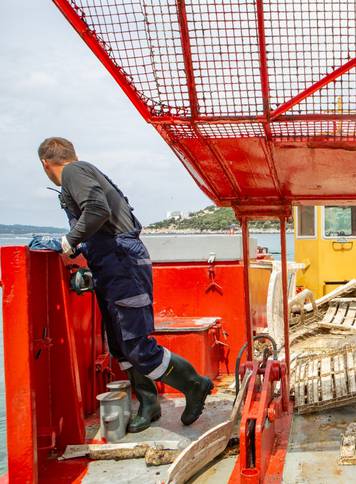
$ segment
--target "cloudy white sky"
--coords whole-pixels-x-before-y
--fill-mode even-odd
[[[50,0],[13,0],[0,2],[0,58],[1,62],[0,73],[0,223],[9,224],[15,223],[60,226],[66,226],[65,216],[58,207],[56,195],[45,188],[49,183],[36,156],[37,147],[44,137],[62,136],[73,140],[81,159],[94,162],[114,180],[128,196],[137,216],[146,224],[163,219],[169,210],[195,210],[210,204],[209,200],[203,195],[180,163],[152,127],[147,125],[127,99],[118,86],[67,22]]]

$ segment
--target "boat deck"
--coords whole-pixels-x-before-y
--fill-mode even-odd
[[[356,406],[350,406],[308,415],[294,415],[285,466],[283,483],[288,484],[342,484],[355,482],[355,465],[338,465],[341,437],[349,424],[356,421]]]
[[[227,393],[226,388],[231,379],[226,380],[216,394],[209,396],[202,416],[192,426],[184,426],[179,419],[185,404],[184,398],[161,397],[162,416],[158,421],[154,422],[150,428],[137,434],[128,434],[119,442],[126,443],[152,441],[180,441],[183,448],[212,427],[228,419],[231,412],[234,395],[231,391]],[[120,461],[109,460],[105,461],[93,461],[89,463],[88,471],[83,480],[83,484],[105,484],[109,483],[132,484],[139,482],[147,484],[162,483],[165,479],[169,465],[147,467],[144,459],[132,459]],[[226,482],[233,468],[237,456],[233,456],[211,464],[208,470],[189,482],[202,483],[217,482],[216,478],[221,482]],[[92,438],[98,429],[96,422],[90,426],[90,434]],[[133,410],[137,410],[137,402],[133,401]]]
[[[355,473],[355,467],[338,465],[341,437],[350,423],[356,421],[356,407],[349,406],[328,411],[306,415],[294,415],[283,479],[284,484],[331,484],[353,482]],[[180,422],[180,415],[184,407],[184,399],[163,397],[161,401],[162,409],[162,417],[147,430],[138,434],[127,434],[121,442],[138,442],[157,440],[181,441],[183,447],[190,441],[195,440],[207,430],[228,418],[231,410],[233,395],[220,391],[216,394],[208,397],[205,411],[198,421],[190,427],[183,426]],[[164,483],[169,465],[147,467],[143,458],[121,461],[93,461],[89,464],[87,473],[83,479],[83,484],[105,484],[109,483],[132,484],[139,482],[144,482],[148,484]],[[217,482],[227,483],[235,464],[236,456],[228,456],[221,459],[216,459],[188,483],[194,484],[213,484]],[[90,431],[96,430],[95,424]],[[134,401],[134,407],[138,406]]]

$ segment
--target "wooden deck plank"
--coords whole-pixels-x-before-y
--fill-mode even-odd
[[[319,358],[315,358],[313,362],[313,397],[314,403],[318,403],[319,401]]]
[[[299,401],[299,390],[298,386],[300,373],[300,367],[298,364],[298,359],[295,355],[294,358],[291,358],[291,387],[294,388],[295,402]],[[294,363],[294,367],[292,371],[293,364],[292,366],[292,360]]]
[[[305,384],[304,380],[305,374],[305,362],[301,360],[300,364],[298,388],[298,406],[301,406],[305,404]]]
[[[356,302],[351,302],[349,305],[349,306],[343,325],[346,326],[351,326],[351,327],[355,325],[356,307]]]
[[[313,394],[313,360],[310,360],[307,364],[306,372],[307,392],[307,396],[308,404],[312,404],[314,403]]]
[[[348,331],[352,333],[356,333],[356,302],[353,297],[348,300],[345,299],[332,301],[330,302],[335,303],[329,308],[322,321],[318,322],[318,326],[323,327],[329,329],[339,329],[343,331]],[[336,308],[334,315],[332,317],[333,310]]]
[[[187,447],[180,454],[171,465],[168,470],[168,476],[167,483],[185,483],[196,473],[207,464],[211,462],[216,457],[226,448],[232,433],[233,428],[241,411],[248,388],[249,381],[251,377],[252,372],[247,372],[245,375],[231,413],[230,419],[205,432],[198,440],[194,441]]]
[[[295,403],[298,412],[303,414],[342,406],[356,402],[356,345],[342,346],[344,347],[335,348],[316,354],[303,356],[298,358],[296,373],[295,394],[296,398]]]
[[[328,324],[332,322],[337,311],[338,305],[336,302],[331,302],[329,305],[328,309],[323,318],[322,323],[324,323]]]
[[[356,298],[352,297],[339,297],[332,300],[338,303],[342,302],[353,303],[351,302],[356,302]]]
[[[342,324],[346,314],[348,307],[348,303],[345,302],[341,302],[339,305],[334,318],[332,322],[333,325],[340,325]]]
[[[339,330],[346,334],[348,333],[353,334],[356,332],[356,326],[346,326],[338,324],[329,324],[321,322],[317,324],[320,325],[318,326],[332,330]]]
[[[346,359],[347,365],[347,373],[349,389],[351,393],[356,393],[356,389],[355,370],[355,352],[350,348],[351,349],[347,349]]]
[[[339,398],[344,396],[347,395],[347,390],[346,377],[344,365],[344,358],[342,354],[338,355],[334,355],[334,373],[336,393],[336,397]]]
[[[321,385],[322,401],[326,401],[334,399],[333,398],[332,384],[331,369],[331,361],[330,357],[326,356],[321,358]]]

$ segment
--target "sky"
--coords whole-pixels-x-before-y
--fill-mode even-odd
[[[146,123],[108,73],[50,0],[13,0],[0,2],[0,147],[0,224],[27,224],[65,227],[67,218],[59,207],[56,194],[46,189],[50,184],[37,157],[37,147],[43,139],[52,136],[61,136],[70,139],[75,145],[79,158],[94,163],[115,181],[128,197],[137,217],[146,225],[164,219],[167,212],[175,210],[194,211],[211,204],[166,144],[152,127]]]

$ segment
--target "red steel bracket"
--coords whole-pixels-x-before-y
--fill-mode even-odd
[[[105,373],[107,373],[114,376],[114,374],[111,367],[111,362],[110,355],[109,353],[105,353],[98,356],[95,362],[95,366],[96,372]]]
[[[211,292],[209,291],[220,293],[218,294],[223,295],[223,289],[215,280],[215,273],[214,262],[212,261],[213,262],[209,262],[208,273],[210,281],[210,282],[205,291],[206,293]]]
[[[258,361],[248,362],[241,367],[240,373],[242,377],[248,367],[253,373],[249,383],[249,387],[242,415],[240,429],[240,454],[228,484],[243,483],[251,483],[256,484],[274,482],[282,482],[283,465],[285,456],[292,413],[292,404],[289,399],[288,384],[288,378],[285,363],[275,360],[268,360],[264,369]],[[277,394],[276,387],[279,382],[280,388]],[[276,456],[278,456],[278,461],[276,466]]]

